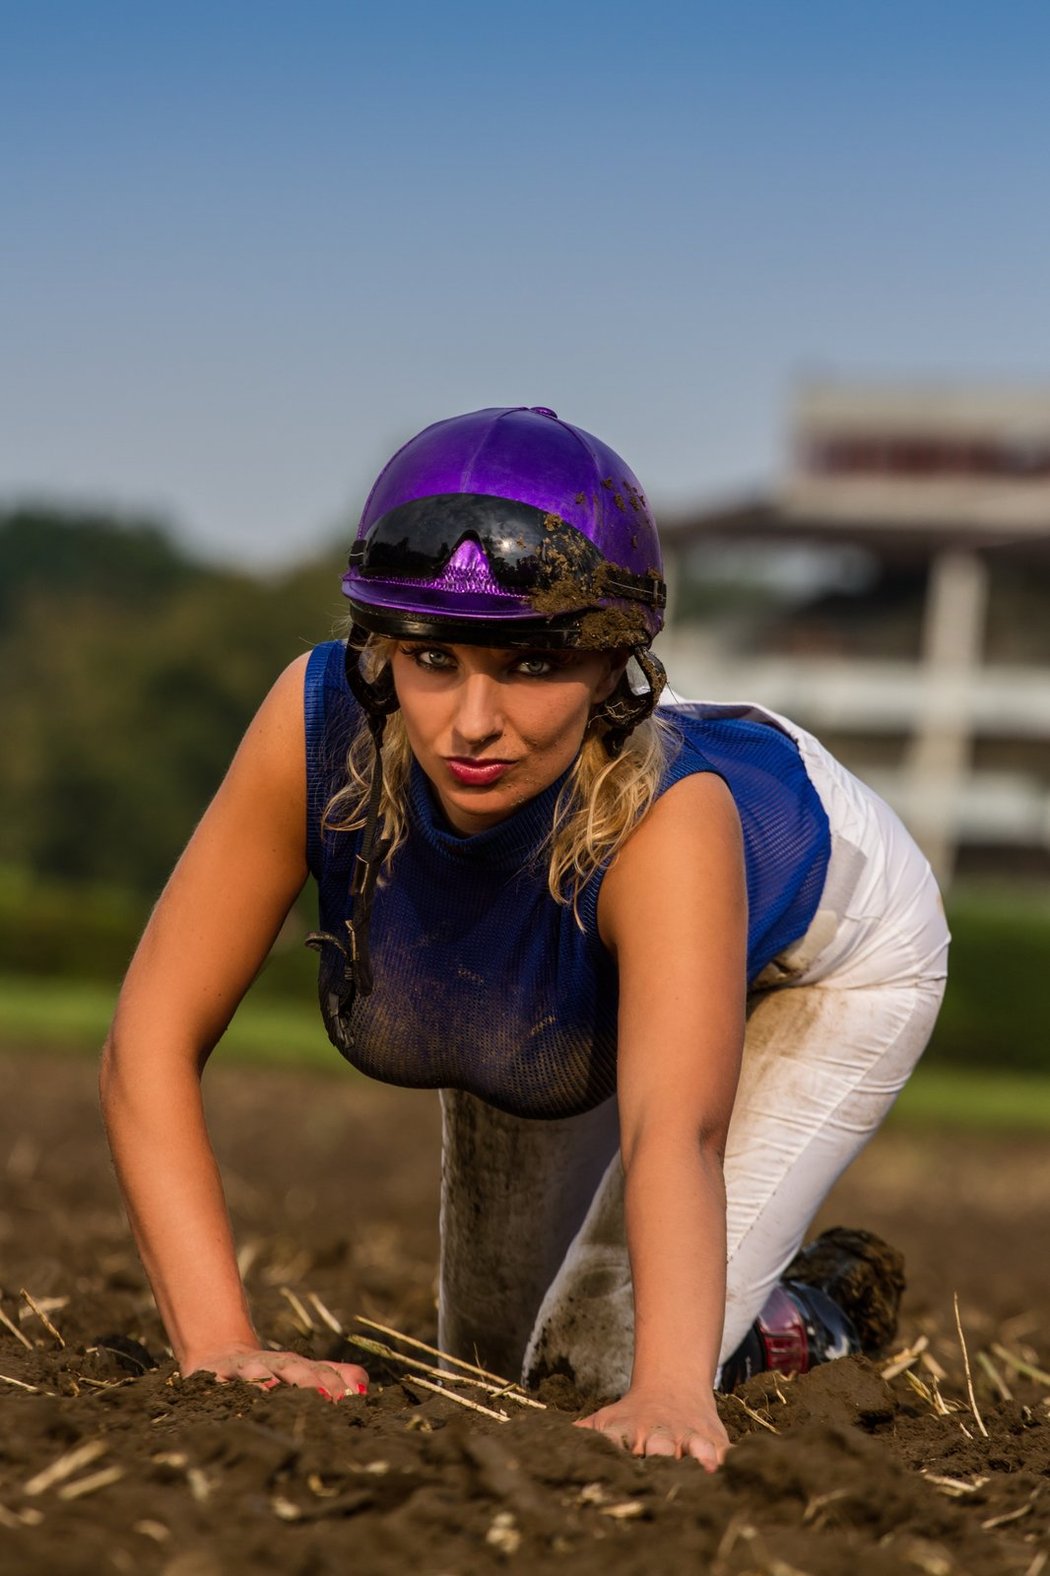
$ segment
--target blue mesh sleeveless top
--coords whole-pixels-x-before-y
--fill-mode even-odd
[[[616,1092],[617,984],[615,964],[598,937],[596,911],[603,870],[591,878],[579,901],[582,932],[569,907],[555,903],[548,893],[544,845],[561,780],[493,829],[465,838],[449,831],[424,773],[414,765],[409,786],[409,835],[376,895],[370,928],[375,989],[354,1002],[349,1023],[352,1045],[328,1029],[339,1050],[363,1073],[405,1087],[458,1087],[513,1115],[531,1118],[562,1117],[585,1112]],[[660,792],[695,772],[715,771],[729,784],[742,822],[749,907],[748,978],[754,979],[771,959],[805,932],[819,904],[830,848],[828,820],[793,741],[775,726],[733,717],[708,718],[686,706],[661,708],[681,732],[681,747],[667,770]],[[318,884],[321,930],[344,937],[352,863],[361,835],[321,830],[325,804],[345,780],[345,750],[361,715],[345,681],[343,644],[331,641],[311,653],[305,687],[308,787],[308,859]],[[329,942],[321,948],[319,992],[323,1007],[343,955]]]

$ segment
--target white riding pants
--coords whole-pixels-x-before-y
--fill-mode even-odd
[[[928,1042],[943,994],[949,938],[939,895],[928,864],[892,811],[801,729],[758,708],[731,708],[785,730],[794,738],[832,825],[831,858],[820,907],[804,937],[763,971],[751,993],[741,1074],[725,1157],[728,1238],[727,1293],[721,1360],[734,1352],[797,1248],[828,1190],[880,1125]],[[439,1345],[515,1379],[523,1371],[568,1372],[586,1393],[617,1395],[629,1385],[633,1350],[633,1301],[626,1240],[615,1098],[582,1116],[552,1121],[523,1120],[499,1112],[466,1093],[444,1090]]]

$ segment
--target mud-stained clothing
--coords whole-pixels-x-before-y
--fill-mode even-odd
[[[928,1041],[944,989],[948,933],[930,867],[893,812],[801,728],[758,707],[675,702],[664,711],[681,727],[685,741],[673,771],[717,770],[733,790],[744,829],[752,928],[749,937],[749,1015],[725,1161],[728,1264],[722,1359],[735,1350],[801,1242],[807,1226],[835,1180],[875,1132]],[[612,1067],[596,1034],[573,1076],[576,1102],[547,1121],[538,1103],[524,1120],[512,1100],[480,1097],[477,1073],[444,1089],[439,1340],[442,1349],[507,1373],[567,1372],[590,1394],[618,1395],[630,1382],[634,1324]],[[310,866],[320,879],[322,912],[337,920],[345,913],[345,854],[319,839],[320,816],[354,720],[346,699],[340,647],[315,652],[307,689],[311,808]],[[476,839],[453,839],[435,822],[432,804],[416,782],[412,793],[419,824],[449,839],[443,881]],[[582,954],[598,979],[616,985],[594,933],[595,896],[584,911],[590,928]],[[459,1030],[445,991],[412,1010],[434,1014],[451,1037]],[[427,957],[424,929],[402,963],[401,1011],[410,1006],[412,959]],[[542,870],[530,879],[557,915]],[[478,1043],[450,1040],[468,1065]],[[766,805],[756,788],[763,770],[771,793]],[[508,1063],[477,1063],[496,1079]],[[557,984],[557,944],[549,941],[552,976]],[[460,978],[459,1012],[472,982]],[[528,822],[512,817],[509,840]],[[740,767],[752,759],[762,762],[753,776]],[[512,1000],[516,981],[502,982]]]
[[[722,1360],[733,1354],[793,1257],[828,1190],[876,1131],[928,1042],[944,990],[948,933],[936,886],[927,862],[893,812],[803,731],[795,729],[799,749],[830,817],[832,852],[820,905],[805,935],[771,962],[752,985],[740,1077],[728,1134],[725,1160],[727,1268]],[[443,1349],[465,1357],[476,1351],[493,1370],[537,1379],[550,1372],[571,1373],[582,1392],[604,1396],[621,1395],[631,1379],[634,1315],[615,1100],[566,1122],[526,1122],[504,1115],[463,1092],[444,1091],[439,1342]],[[478,1210],[478,1177],[484,1177],[485,1208]]]
[[[579,895],[578,912],[553,900],[547,888],[548,839],[562,778],[498,826],[466,838],[450,831],[424,773],[414,764],[408,790],[409,836],[376,894],[369,931],[375,989],[353,1002],[349,1039],[340,1031],[333,1004],[333,978],[343,971],[344,954],[330,941],[322,949],[320,998],[333,1042],[363,1073],[394,1084],[461,1089],[514,1116],[536,1119],[565,1118],[592,1110],[615,1093],[618,992],[615,964],[597,934],[597,903],[605,868],[595,873]],[[749,906],[748,975],[751,982],[810,927],[823,890],[830,850],[829,820],[794,741],[772,719],[686,705],[665,709],[681,740],[661,782],[660,794],[690,775],[714,771],[726,781],[741,817]],[[361,835],[322,831],[323,807],[345,780],[346,748],[361,716],[345,680],[343,646],[335,641],[313,651],[307,670],[305,695],[308,765],[308,860],[319,885],[321,932],[343,939],[351,905],[349,886]]]

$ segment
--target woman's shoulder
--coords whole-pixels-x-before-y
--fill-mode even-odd
[[[614,951],[626,927],[634,927],[639,915],[649,914],[653,904],[652,923],[662,925],[668,917],[709,900],[733,907],[746,885],[741,816],[732,789],[721,773],[707,766],[697,765],[665,780],[660,793],[633,830],[609,868],[599,893],[596,916],[602,942]]]
[[[320,828],[325,808],[336,793],[347,785],[347,752],[360,719],[360,709],[350,690],[346,675],[346,649],[344,640],[332,640],[314,647],[305,659],[300,704],[305,724],[309,840],[312,857],[320,857]]]
[[[723,777],[735,797],[759,791],[763,785],[772,790],[789,788],[805,792],[809,782],[800,743],[809,736],[787,719],[751,702],[725,703],[677,700],[659,707],[658,713],[674,739],[661,784],[661,793],[692,775],[707,772]]]
[[[350,689],[346,675],[346,646],[343,640],[332,640],[313,647],[304,660],[302,701],[306,723],[308,755],[328,755],[333,747],[343,747],[358,718],[359,709]]]
[[[755,740],[776,740],[795,748],[803,730],[789,719],[752,701],[724,702],[675,698],[660,702],[656,714],[682,739],[689,750],[702,752],[706,744],[713,748],[720,739]]]
[[[308,700],[314,692],[320,698],[325,694],[350,696],[345,669],[346,642],[338,639],[318,644],[298,660],[304,665],[304,681]]]
[[[677,801],[681,818],[683,801],[693,802],[698,789],[686,785],[719,778],[742,824],[750,862],[764,865],[786,853],[804,863],[828,843],[828,818],[813,773],[816,760],[831,760],[814,739],[787,719],[751,703],[677,702],[661,709],[675,740],[658,791],[658,803]]]
[[[357,707],[346,684],[343,642],[333,641],[316,647],[295,657],[280,673],[258,710],[256,724],[263,725],[266,733],[301,742],[305,730],[308,757],[335,720]]]

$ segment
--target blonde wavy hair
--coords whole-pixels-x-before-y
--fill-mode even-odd
[[[613,859],[654,801],[667,764],[676,751],[678,736],[673,724],[655,714],[634,728],[618,757],[609,758],[600,735],[588,733],[558,797],[547,842],[547,888],[556,902],[572,907],[579,923],[577,903],[584,886],[600,867]],[[386,721],[382,747],[383,787],[380,808],[384,835],[391,845],[382,870],[388,875],[392,859],[407,837],[407,786],[413,757],[402,717],[395,711]],[[340,832],[357,830],[364,822],[372,775],[373,747],[369,729],[362,723],[351,740],[346,759],[347,784],[330,799],[324,812],[323,827]],[[361,673],[372,683],[389,662],[397,641],[371,635],[360,657]]]

